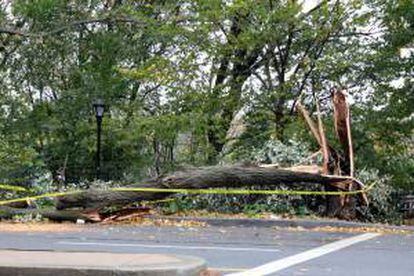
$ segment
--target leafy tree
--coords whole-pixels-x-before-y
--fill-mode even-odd
[[[16,159],[39,170],[48,169],[53,175],[65,168],[66,180],[76,182],[94,177],[95,140],[95,125],[92,103],[98,98],[104,99],[106,106],[103,135],[103,176],[107,179],[123,180],[158,175],[185,164],[199,165],[217,163],[227,152],[235,159],[242,159],[276,140],[286,144],[292,139],[307,144],[309,137],[302,123],[297,120],[293,106],[300,100],[313,112],[313,98],[320,102],[325,119],[330,117],[329,90],[334,84],[346,87],[353,101],[354,137],[359,167],[374,167],[381,173],[394,175],[394,181],[407,186],[412,182],[412,109],[412,57],[401,57],[400,50],[412,47],[413,17],[413,4],[407,0],[386,1],[382,0],[321,1],[316,4],[311,1],[224,1],[220,0],[178,1],[144,1],[16,0],[2,3],[0,11],[0,126],[3,143],[0,156],[10,156],[10,152],[21,152],[25,157],[15,154]],[[231,134],[238,119],[245,128],[242,137],[230,147]],[[15,171],[25,175],[25,165]],[[403,85],[396,88],[395,79]]]
[[[413,75],[414,57],[413,52],[414,2],[402,0],[403,1],[378,1],[374,3],[380,11],[378,20],[382,22],[380,26],[383,33],[383,39],[372,59],[370,73],[375,81],[372,86],[374,92],[366,103],[361,103],[358,117],[357,134],[359,138],[357,146],[360,150],[360,165],[377,168],[381,175],[390,175],[392,183],[399,187],[412,189],[414,166],[413,158],[414,136],[414,125],[413,108],[414,104]]]

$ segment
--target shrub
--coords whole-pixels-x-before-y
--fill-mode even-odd
[[[357,207],[359,212],[362,214],[362,220],[372,222],[376,222],[397,224],[401,224],[402,220],[402,214],[399,212],[397,199],[393,195],[397,193],[397,191],[394,187],[390,185],[390,178],[386,176],[379,176],[378,170],[370,169],[363,169],[358,172],[357,178],[367,185],[374,185],[372,189],[368,192],[369,206],[367,207]]]

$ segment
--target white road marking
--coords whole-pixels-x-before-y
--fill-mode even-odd
[[[375,233],[366,233],[341,240],[324,245],[301,253],[277,260],[243,272],[237,273],[227,274],[227,276],[255,276],[260,275],[262,276],[271,274],[277,272],[281,270],[298,264],[304,262],[311,260],[344,248],[360,242],[362,242],[376,237],[381,234]]]
[[[231,251],[244,251],[269,252],[280,252],[280,249],[264,248],[260,248],[254,247],[250,248],[240,247],[224,247],[202,246],[192,246],[170,245],[155,245],[151,244],[123,243],[115,243],[93,242],[77,242],[59,241],[58,244],[68,245],[85,246],[89,246],[112,247],[132,247],[145,248],[168,249],[173,249],[196,250],[208,250]]]
[[[215,271],[226,272],[239,272],[249,270],[246,268],[223,268],[217,267],[219,268],[215,267],[210,267],[208,268],[214,271],[217,270]]]

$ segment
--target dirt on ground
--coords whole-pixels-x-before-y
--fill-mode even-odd
[[[77,223],[69,222],[61,223],[46,221],[28,221],[24,222],[4,221],[0,222],[0,232],[64,232],[91,231],[99,227],[108,227],[116,225],[122,226],[123,225],[132,225],[149,226],[166,227],[170,226],[179,227],[208,227],[207,223],[198,221],[184,220],[155,219],[149,218],[136,218],[118,222],[109,222],[93,224],[81,222]]]
[[[0,222],[0,231],[3,232],[69,232],[82,231],[86,227],[82,227],[83,225],[72,223],[64,223],[42,222]]]

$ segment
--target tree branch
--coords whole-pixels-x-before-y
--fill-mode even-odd
[[[58,34],[66,30],[77,26],[84,25],[99,23],[129,23],[146,25],[147,23],[143,21],[131,18],[125,17],[118,17],[116,18],[106,17],[104,18],[88,19],[71,22],[65,25],[56,28],[52,30],[36,33],[26,33],[18,30],[8,29],[0,26],[0,33],[25,37],[41,37],[51,35]]]

